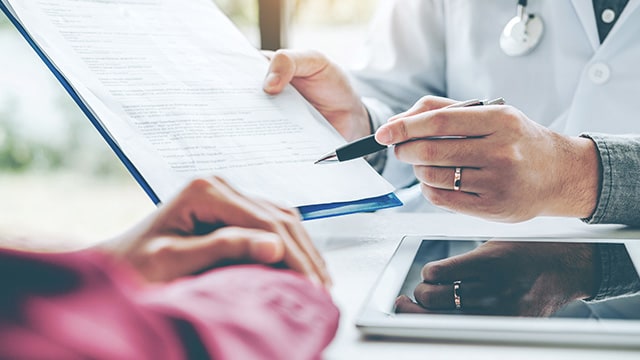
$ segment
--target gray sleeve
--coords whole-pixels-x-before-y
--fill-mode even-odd
[[[589,133],[580,135],[591,139],[595,142],[601,160],[602,170],[601,176],[602,180],[600,194],[596,208],[592,216],[584,221],[591,224],[622,224],[634,226],[640,226],[640,135],[609,135]]]
[[[601,185],[600,194],[596,208],[592,216],[584,221],[591,224],[622,224],[634,226],[640,226],[640,135],[612,135],[589,133],[580,135],[595,141],[601,162]],[[600,266],[600,284],[596,294],[590,301],[595,301],[640,291],[640,277],[623,244],[598,244],[598,255]]]
[[[610,244],[599,243],[597,246],[597,255],[600,259],[600,284],[594,297],[586,301],[596,301],[618,296],[639,292],[640,290],[640,278],[631,260],[624,244]]]

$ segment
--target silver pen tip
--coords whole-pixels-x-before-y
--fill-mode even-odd
[[[315,164],[319,164],[319,163],[331,160],[334,158],[337,158],[337,156],[335,152],[332,152],[325,155],[318,160],[313,163]],[[333,159],[336,160],[338,159]]]

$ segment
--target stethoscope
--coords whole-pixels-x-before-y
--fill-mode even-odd
[[[521,56],[530,53],[538,44],[543,35],[544,27],[543,21],[538,15],[527,13],[526,9],[528,0],[518,0],[517,9],[517,15],[508,22],[500,36],[500,46],[503,52],[509,56]]]

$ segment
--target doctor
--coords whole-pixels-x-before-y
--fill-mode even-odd
[[[603,203],[584,201],[604,194],[623,197],[625,187],[639,189],[632,167],[628,178],[615,178],[622,174],[616,171],[599,173],[603,154],[624,157],[622,153],[607,153],[607,142],[617,140],[592,134],[593,141],[577,136],[584,132],[617,134],[640,133],[635,97],[640,89],[640,69],[635,65],[640,57],[640,0],[618,1],[553,1],[549,0],[525,1],[506,0],[487,2],[467,0],[397,0],[382,2],[367,45],[350,78],[343,71],[320,54],[306,51],[280,51],[273,54],[270,69],[265,79],[264,90],[275,95],[290,81],[349,141],[372,133],[394,115],[411,108],[409,117],[432,117],[432,110],[443,106],[442,99],[422,97],[432,95],[460,99],[505,97],[511,106],[500,109],[460,109],[453,111],[458,117],[466,111],[479,116],[465,119],[495,126],[496,133],[509,135],[513,129],[527,130],[517,135],[526,151],[521,158],[536,160],[521,168],[520,179],[529,180],[528,186],[521,186],[518,191],[495,192],[500,196],[490,209],[479,209],[475,203],[464,207],[451,199],[437,198],[438,205],[499,220],[519,221],[546,213],[532,206],[548,197],[537,196],[542,183],[553,183],[553,178],[575,176],[571,167],[550,172],[550,164],[558,161],[558,154],[586,175],[578,180],[598,179],[584,186],[589,193],[568,197],[563,205],[579,211],[568,213],[563,209],[549,214],[588,218],[592,222],[640,223],[640,214],[634,205],[622,214],[607,210],[624,210],[624,201],[614,209],[597,208]],[[449,172],[438,172],[443,185],[437,186],[424,169],[429,166],[419,149],[399,146],[394,151],[379,153],[370,159],[395,186],[402,188],[420,182],[425,196],[434,200],[433,191],[446,186],[449,193],[457,175],[463,190],[473,184],[473,170],[463,164],[443,164]],[[426,210],[428,203],[420,197],[405,198],[405,210],[415,211]],[[496,212],[502,206],[530,211],[516,214],[512,211]],[[612,250],[616,257],[629,259],[624,249]],[[442,146],[432,146],[430,155],[441,155]],[[399,115],[391,120],[407,118]],[[586,169],[579,166],[585,160]]]
[[[558,133],[575,136],[587,131],[619,134],[640,132],[640,125],[633,121],[636,116],[635,94],[640,90],[640,69],[635,65],[640,57],[640,0],[620,1],[600,1],[504,0],[485,2],[466,0],[394,0],[382,2],[364,51],[356,62],[351,79],[340,69],[318,53],[286,50],[275,53],[265,83],[265,91],[276,94],[290,81],[349,141],[369,134],[395,114],[407,110],[425,95],[443,96],[455,99],[488,98],[505,97],[510,105],[522,111],[530,119]],[[392,151],[370,159],[397,188],[404,188],[416,183],[412,167],[397,160]],[[416,189],[403,198],[406,211],[432,210]],[[528,31],[523,49],[513,49],[504,39],[506,31],[518,42],[523,42],[522,28]],[[514,18],[528,21],[527,26],[513,22]]]

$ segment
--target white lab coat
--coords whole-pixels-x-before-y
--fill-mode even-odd
[[[537,48],[527,56],[509,57],[500,50],[499,38],[504,26],[516,13],[517,0],[382,0],[379,12],[374,21],[366,49],[355,64],[354,75],[357,89],[366,97],[366,102],[375,120],[385,122],[390,115],[407,109],[422,96],[432,94],[458,99],[505,97],[508,103],[520,109],[531,119],[565,134],[577,135],[582,132],[627,133],[640,133],[640,0],[630,0],[605,42],[600,44],[591,0],[529,0],[528,11],[540,15],[545,25],[545,32]],[[414,179],[412,169],[396,160],[390,151],[384,174],[396,187],[405,186]],[[425,210],[426,201],[415,190],[412,198],[405,197],[405,211]]]
[[[407,109],[418,99],[429,94],[445,96],[459,100],[504,97],[508,103],[520,109],[533,120],[565,134],[577,135],[583,132],[600,132],[616,134],[640,133],[640,0],[630,0],[604,42],[600,45],[592,0],[529,0],[528,11],[540,15],[545,25],[545,32],[538,47],[529,56],[507,57],[500,49],[499,38],[504,26],[516,13],[517,0],[382,0],[380,11],[375,19],[364,56],[355,65],[354,73],[357,88],[363,96],[375,123],[385,122],[389,116]],[[384,174],[397,187],[405,186],[415,180],[411,167],[397,161],[390,150]],[[405,194],[399,193],[406,205],[399,211],[434,211],[435,207],[429,205],[415,186]],[[640,261],[640,246],[626,246],[634,261]],[[637,308],[637,301],[630,298],[629,303],[620,305],[632,309]],[[594,315],[603,309],[595,306]]]

